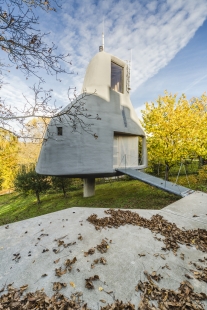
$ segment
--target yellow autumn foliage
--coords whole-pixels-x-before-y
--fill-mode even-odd
[[[17,160],[19,147],[18,144],[18,140],[16,136],[12,133],[11,132],[4,129],[0,129],[0,188],[2,189],[6,189],[11,188],[18,169]]]
[[[30,120],[26,125],[24,135],[27,139],[19,138],[19,139],[12,133],[4,129],[0,129],[0,189],[8,189],[13,187],[13,182],[17,173],[19,169],[22,165],[30,167],[31,165],[35,165],[37,161],[41,147],[42,141],[47,124],[49,120],[47,119],[45,120],[41,118],[36,118]]]
[[[185,158],[191,158],[199,156],[207,157],[207,115],[206,111],[207,97],[205,93],[199,98],[193,98],[189,101],[183,93],[180,98],[166,91],[164,96],[159,96],[156,103],[146,103],[146,109],[142,111],[142,119],[143,117],[142,125],[147,135],[147,143],[148,157],[150,161],[160,162],[165,164],[169,168],[175,163]]]

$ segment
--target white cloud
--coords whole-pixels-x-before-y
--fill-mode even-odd
[[[45,15],[44,20],[44,27],[47,27],[46,32],[51,30],[50,39],[58,44],[59,51],[70,52],[73,65],[74,75],[68,75],[63,78],[62,84],[57,86],[57,83],[51,82],[51,87],[55,89],[54,94],[58,101],[66,102],[64,93],[69,86],[72,87],[76,86],[80,91],[87,65],[91,58],[98,52],[98,48],[101,44],[102,22],[104,16],[105,22],[105,50],[110,53],[125,60],[130,58],[130,53],[129,49],[132,49],[133,60],[132,71],[132,91],[134,91],[143,83],[158,72],[162,68],[168,64],[175,56],[190,40],[206,18],[207,14],[207,0],[194,1],[178,0],[140,1],[112,0],[98,1],[88,0],[81,1],[73,0],[64,0],[62,11],[53,16],[49,14]],[[21,102],[21,94],[26,92],[26,83],[18,81],[13,78],[10,85],[5,87],[2,96],[4,95],[8,98],[10,102]],[[18,88],[14,87],[18,84]]]
[[[136,108],[135,111],[139,119],[142,120],[142,112],[140,111],[145,110],[145,104],[142,104],[142,105]]]
[[[129,48],[133,49],[132,89],[135,90],[140,85],[155,74],[162,68],[167,65],[170,61],[190,40],[206,18],[207,14],[207,0],[202,0],[198,2],[181,0],[179,1],[150,1],[145,4],[145,2],[137,1],[132,2],[123,0],[119,1],[108,0],[102,1],[96,6],[89,0],[81,3],[75,10],[73,17],[70,14],[70,7],[76,3],[70,0],[70,4],[65,3],[63,18],[66,26],[60,41],[65,50],[70,50],[73,56],[74,69],[79,72],[79,76],[74,78],[74,82],[80,90],[87,64],[87,63],[97,51],[101,42],[102,22],[103,15],[105,19],[105,50],[123,59],[130,58]]]

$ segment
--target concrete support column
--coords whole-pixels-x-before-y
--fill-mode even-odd
[[[90,197],[95,195],[95,178],[85,178],[87,179],[83,179],[84,183],[84,190],[83,197]]]

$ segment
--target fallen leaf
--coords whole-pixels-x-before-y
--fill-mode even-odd
[[[59,277],[60,277],[67,272],[67,269],[62,270],[62,267],[58,268],[56,268],[55,271],[55,275]]]
[[[192,279],[193,277],[191,275],[185,274],[185,277],[189,279]]]
[[[62,288],[67,286],[67,284],[66,283],[54,282],[53,285],[53,291],[58,291],[62,289]]]
[[[103,254],[104,253],[106,253],[109,247],[109,246],[106,240],[102,239],[102,240],[101,244],[97,245],[97,250]]]
[[[94,276],[84,280],[86,281],[85,286],[85,287],[89,289],[94,289],[93,281],[99,280],[99,276],[98,275],[94,275]]]
[[[76,286],[74,282],[70,282],[70,284],[74,289]]]
[[[28,286],[28,284],[21,286],[20,289],[22,291],[27,290]]]
[[[192,240],[194,240],[194,244],[195,248],[204,252],[207,252],[207,230],[198,228],[199,229],[194,229],[186,230],[185,228],[181,228],[177,227],[175,223],[172,223],[164,219],[164,217],[159,214],[156,214],[151,217],[151,219],[147,219],[140,216],[138,213],[127,210],[118,210],[111,209],[104,211],[107,215],[106,217],[100,218],[95,214],[90,215],[86,220],[94,225],[96,230],[99,230],[106,227],[110,228],[114,227],[117,228],[124,225],[128,224],[135,225],[146,228],[150,229],[153,233],[162,235],[164,237],[162,241],[165,245],[162,250],[172,250],[175,256],[180,244],[185,244],[188,248],[188,246],[192,246]],[[106,247],[107,250],[107,244]]]
[[[166,260],[166,257],[162,254],[160,254],[160,257],[164,260]]]
[[[146,256],[146,254],[142,253],[141,253],[137,255],[141,256],[139,257]],[[155,255],[154,254],[154,256],[155,256]]]
[[[106,265],[107,261],[104,257],[101,257],[99,261],[100,261],[101,264]]]
[[[42,253],[48,252],[50,250],[47,248],[45,249],[43,249]]]

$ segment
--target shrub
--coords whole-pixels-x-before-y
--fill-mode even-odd
[[[40,202],[40,193],[47,191],[51,186],[50,183],[50,178],[47,176],[37,174],[33,169],[32,171],[26,172],[24,172],[24,171],[18,174],[15,180],[14,184],[17,191],[20,191],[26,194],[30,193],[34,193],[36,196],[38,205]]]

